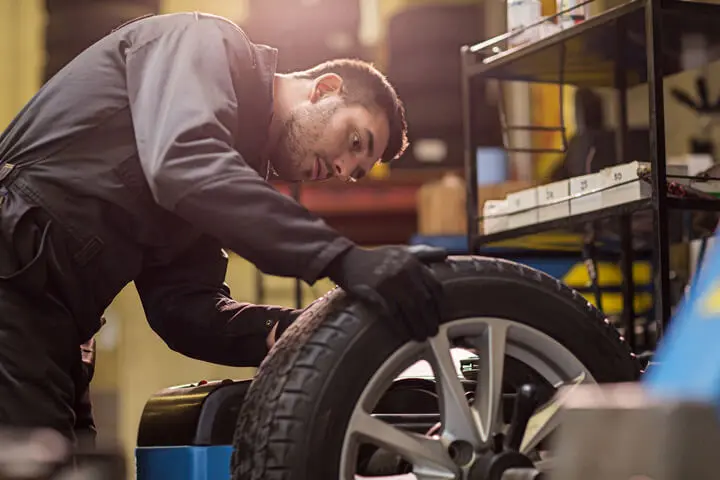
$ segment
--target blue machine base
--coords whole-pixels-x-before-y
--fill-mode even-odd
[[[699,270],[692,281],[689,293],[678,307],[662,340],[654,356],[654,361],[660,362],[656,368],[648,372],[643,378],[648,390],[653,394],[659,397],[711,403],[717,406],[720,414],[720,349],[717,342],[720,337],[720,240],[720,227],[715,232],[713,245],[709,247]]]
[[[216,446],[208,447],[180,446],[178,447],[140,447],[136,449],[137,480],[230,480],[230,460],[233,448],[232,446]]]

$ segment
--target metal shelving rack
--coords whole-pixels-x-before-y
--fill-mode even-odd
[[[664,103],[664,77],[684,70],[678,53],[681,36],[685,34],[701,34],[707,45],[720,45],[720,5],[676,0],[632,0],[533,43],[509,49],[504,45],[513,34],[506,34],[484,42],[462,48],[462,73],[465,161],[467,188],[468,249],[475,254],[481,245],[578,224],[586,224],[602,218],[618,217],[620,221],[621,249],[621,262],[623,277],[623,318],[629,343],[634,346],[634,292],[632,275],[633,259],[631,216],[635,212],[652,208],[655,228],[654,245],[654,279],[656,304],[659,315],[658,335],[666,327],[671,315],[670,295],[668,209],[720,211],[720,201],[671,198],[667,196]],[[612,87],[617,93],[617,163],[623,163],[627,149],[627,89],[647,82],[649,93],[649,122],[653,193],[651,198],[570,217],[486,235],[479,234],[478,196],[475,129],[473,123],[473,95],[477,94],[478,80],[490,80],[566,84],[589,88]]]

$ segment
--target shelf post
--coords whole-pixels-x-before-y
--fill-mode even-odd
[[[256,268],[255,271],[255,277],[256,295],[255,304],[265,304],[265,297],[266,299],[265,290],[264,277],[262,272]]]
[[[474,103],[473,99],[472,78],[468,68],[473,59],[473,54],[468,46],[463,46],[461,50],[461,83],[463,126],[464,158],[466,177],[467,228],[468,253],[472,255],[476,253],[479,230],[477,168],[475,157],[474,127],[472,123],[473,118],[472,109]]]
[[[295,295],[295,309],[303,309],[303,299],[302,284],[300,279],[296,279],[294,283]],[[292,196],[298,203],[301,203],[301,184],[297,182],[292,183],[290,187]]]
[[[623,303],[622,318],[625,329],[625,337],[631,349],[635,352],[636,346],[635,324],[636,318],[634,304],[635,295],[633,274],[634,260],[632,236],[632,212],[619,217],[620,226],[621,254],[622,293]],[[617,97],[617,120],[616,153],[619,164],[626,163],[628,150],[627,141],[628,124],[626,54],[626,32],[623,19],[619,18],[615,23],[616,39],[616,57],[614,79]]]
[[[655,233],[656,232],[654,277],[656,310],[659,314],[658,329],[658,340],[666,327],[671,314],[669,275],[669,256],[668,215],[666,175],[666,154],[665,135],[663,49],[662,0],[645,0],[646,51],[649,98],[649,135],[653,190],[652,195]]]

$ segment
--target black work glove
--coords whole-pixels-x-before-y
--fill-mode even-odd
[[[279,318],[277,322],[277,326],[275,332],[275,341],[277,341],[292,323],[305,311],[301,309],[297,310],[291,311]]]
[[[390,327],[402,336],[421,341],[437,334],[441,315],[442,286],[428,267],[412,253],[413,249],[395,246],[370,249],[354,247],[332,262],[327,271],[327,276],[347,292],[370,304],[386,317]]]

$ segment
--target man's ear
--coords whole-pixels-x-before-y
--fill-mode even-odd
[[[342,88],[343,80],[339,75],[332,73],[327,73],[314,80],[310,98],[313,103],[329,95],[335,94],[339,94]]]

